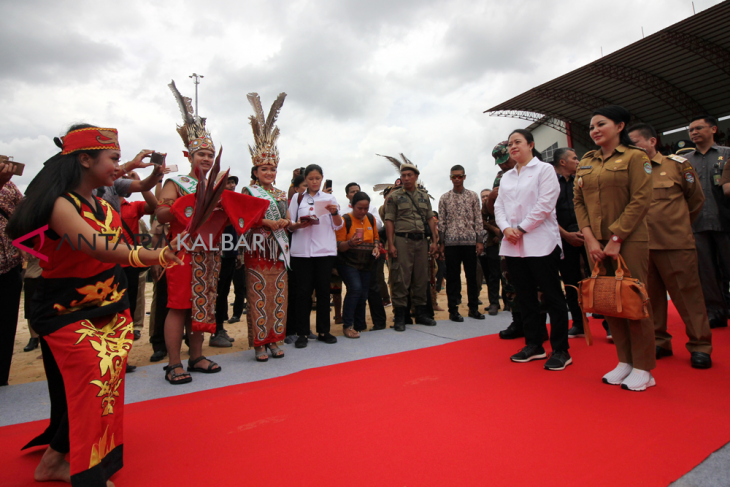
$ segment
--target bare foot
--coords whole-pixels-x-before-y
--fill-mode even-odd
[[[45,452],[38,466],[35,471],[34,477],[36,481],[40,482],[51,481],[61,481],[71,483],[70,474],[70,465],[65,459],[65,454],[56,451],[49,447]]]

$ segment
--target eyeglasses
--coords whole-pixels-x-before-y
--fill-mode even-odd
[[[708,125],[699,125],[701,126],[690,127],[688,130],[689,133],[696,132],[698,132],[708,127],[706,126]]]
[[[451,175],[450,178],[451,180],[460,179],[460,180],[465,178],[466,176],[466,174],[461,174],[463,175]]]

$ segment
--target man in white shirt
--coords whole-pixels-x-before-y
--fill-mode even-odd
[[[381,280],[380,274],[384,274],[384,268],[385,256],[379,258],[374,268],[369,287],[368,296],[368,307],[369,307],[374,330],[385,329],[387,320],[379,284]],[[354,195],[361,191],[359,183],[351,182],[346,187],[346,195],[349,202],[347,213],[352,212],[352,207],[351,202]],[[378,208],[371,203],[370,205],[369,212],[374,218],[378,232],[383,228],[383,223],[379,213]]]

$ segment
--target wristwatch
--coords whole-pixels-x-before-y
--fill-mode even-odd
[[[518,225],[517,228],[518,230],[524,234],[527,233],[522,227]]]
[[[611,240],[614,242],[619,243],[619,244],[623,242],[623,239],[620,238],[616,235],[612,235]]]

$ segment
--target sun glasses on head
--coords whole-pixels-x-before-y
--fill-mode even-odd
[[[466,176],[466,174],[459,174],[457,175],[452,175],[451,174],[450,179],[454,180],[455,179],[464,179]]]

